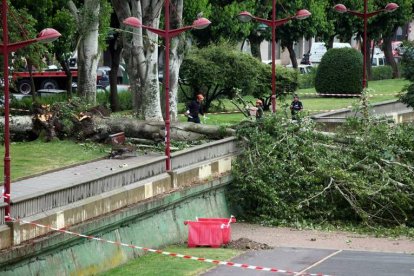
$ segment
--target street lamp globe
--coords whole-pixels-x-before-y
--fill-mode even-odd
[[[44,29],[37,35],[36,40],[41,43],[49,43],[54,41],[60,37],[61,35],[58,31],[52,28],[47,28],[45,29]]]
[[[308,10],[304,9],[302,9],[298,11],[297,12],[295,16],[295,19],[302,20],[307,18],[312,15],[311,14]]]
[[[194,29],[198,29],[199,30],[203,29],[207,27],[211,24],[211,20],[210,22],[207,18],[198,18],[200,19],[196,19],[193,23],[192,26]]]
[[[392,12],[399,8],[399,6],[395,3],[388,3],[385,8],[385,12]]]
[[[138,18],[134,17],[129,17],[127,18],[122,22],[126,25],[136,28],[140,28],[142,27],[142,23]]]
[[[240,22],[247,23],[251,21],[253,17],[252,14],[246,11],[243,11],[242,13],[241,11],[237,17]]]
[[[334,6],[334,10],[339,13],[346,13],[347,11],[347,9],[345,5],[341,4],[338,4]]]

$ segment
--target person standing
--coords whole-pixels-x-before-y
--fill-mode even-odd
[[[299,101],[299,97],[297,96],[295,96],[293,101],[292,102],[290,107],[292,118],[293,120],[297,120],[297,114],[303,109],[303,105],[301,101]]]
[[[261,100],[259,99],[257,99],[256,102],[256,109],[257,107],[256,114],[256,120],[260,120],[263,116],[263,104]]]
[[[200,119],[199,114],[203,115],[204,117],[204,113],[202,107],[202,101],[204,100],[204,96],[202,94],[198,94],[196,97],[196,99],[190,102],[191,103],[187,106],[187,110],[184,115],[188,117],[188,122],[200,123]]]

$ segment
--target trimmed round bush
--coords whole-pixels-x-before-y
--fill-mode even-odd
[[[390,66],[377,66],[371,68],[371,76],[372,74],[371,80],[377,80],[392,79],[393,75],[392,74],[392,67]]]
[[[361,53],[352,48],[335,48],[327,51],[322,58],[320,64],[317,68],[315,80],[315,88],[318,93],[333,94],[356,94],[361,93],[363,88],[362,85],[363,57]]]

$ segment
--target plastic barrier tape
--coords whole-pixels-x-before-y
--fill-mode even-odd
[[[59,229],[51,226],[39,224],[34,222],[27,221],[20,219],[16,219],[8,216],[12,221],[24,223],[43,228],[46,228],[55,231],[84,238],[91,240],[94,240],[111,244],[145,251],[174,257],[198,261],[216,264],[255,270],[265,271],[279,273],[283,273],[295,275],[300,274],[297,272],[275,268],[257,266],[245,264],[223,261],[204,258],[186,255],[148,248],[138,246],[119,242],[112,241],[96,237],[65,230],[63,228]],[[327,274],[317,273],[311,273],[301,272],[300,275],[305,276],[332,276]]]

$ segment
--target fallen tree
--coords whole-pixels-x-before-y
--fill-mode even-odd
[[[152,121],[144,121],[131,117],[114,117],[110,116],[110,111],[100,106],[91,108],[85,110],[81,104],[77,101],[72,101],[68,103],[58,103],[52,106],[46,105],[38,106],[34,107],[34,116],[22,116],[12,117],[10,123],[10,128],[13,140],[33,140],[40,136],[44,137],[47,142],[54,139],[73,138],[80,140],[89,140],[97,142],[106,141],[111,134],[120,132],[124,132],[126,137],[148,140],[152,140],[156,142],[164,141],[165,131],[165,126],[164,122]],[[170,131],[171,139],[178,141],[189,141],[209,139],[220,139],[224,137],[235,135],[235,130],[218,126],[189,123],[172,122]]]
[[[251,221],[272,224],[305,224],[345,222],[360,223],[370,226],[385,226],[414,227],[414,140],[413,136],[414,124],[389,124],[385,121],[377,120],[367,121],[354,119],[343,126],[343,130],[331,135],[316,132],[312,122],[303,121],[299,124],[289,122],[279,117],[264,119],[260,127],[246,125],[238,130],[238,135],[241,139],[243,151],[232,168],[234,179],[229,190],[229,198],[234,206],[242,210],[239,215]]]

